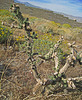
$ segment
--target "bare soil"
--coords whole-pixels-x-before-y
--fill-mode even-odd
[[[7,96],[5,97],[10,99],[8,100],[12,100],[11,98],[13,98],[13,100],[78,100],[82,100],[82,83],[77,84],[77,90],[69,90],[68,94],[65,94],[63,91],[57,92],[56,93],[52,95],[52,94],[48,96],[42,95],[44,96],[40,95],[34,95],[32,94],[32,90],[34,86],[36,83],[35,79],[34,78],[30,67],[29,64],[26,59],[28,58],[27,54],[22,52],[17,51],[17,49],[13,51],[13,48],[9,48],[8,46],[7,50],[4,50],[4,46],[2,45],[0,45],[0,66],[3,66],[3,68],[1,72],[3,73],[4,71],[4,74],[2,78],[1,85],[1,95]],[[51,62],[46,62],[45,64],[45,61],[42,65],[38,66],[38,70],[41,76],[41,78],[49,78],[49,76],[51,76],[53,72],[54,74],[53,66],[54,68],[54,63],[50,61]],[[80,66],[77,62],[77,65],[74,67],[70,67],[66,73],[67,77],[73,77],[82,76],[82,69],[81,64]],[[0,100],[5,100],[7,99],[3,99],[5,98],[1,96],[1,99]],[[27,99],[24,99],[25,98]]]

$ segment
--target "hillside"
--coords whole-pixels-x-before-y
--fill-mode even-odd
[[[9,10],[10,5],[15,2],[13,1],[15,0],[0,0],[0,9],[4,9]]]
[[[79,23],[75,21],[68,18],[69,17],[64,17],[63,15],[55,13],[52,11],[47,10],[39,8],[29,7],[28,7],[23,4],[17,3],[20,7],[22,12],[23,13],[28,14],[32,16],[38,17],[39,18],[43,18],[51,21],[55,21],[57,23],[61,23],[62,24],[66,23],[71,25],[73,27],[81,27],[82,29],[82,23]],[[8,10],[10,6],[13,2],[13,0],[0,0],[1,4],[0,2],[0,9],[4,9]]]

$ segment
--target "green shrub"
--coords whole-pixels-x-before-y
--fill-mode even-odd
[[[53,29],[51,28],[49,28],[47,32],[48,33],[52,33],[50,34],[54,35]]]
[[[58,29],[57,32],[58,34],[63,35],[65,34],[65,31],[61,29]]]
[[[0,17],[1,15],[5,15],[8,16],[12,14],[7,10],[6,10],[2,9],[4,10],[0,9]]]
[[[9,39],[12,34],[10,31],[5,28],[0,26],[0,43],[4,43]]]
[[[60,23],[56,23],[56,25],[59,27],[57,28],[61,28],[62,25]]]
[[[31,17],[30,20],[30,22],[34,22],[37,18],[35,17]]]
[[[7,22],[11,23],[16,20],[12,17],[7,17]]]
[[[33,49],[34,52],[38,52],[38,53],[43,55],[47,53],[48,53],[48,52],[50,49],[51,45],[53,45],[55,44],[49,41],[37,39],[38,40],[34,40]]]
[[[69,28],[71,28],[71,25],[67,24],[63,24],[62,27]]]
[[[48,52],[50,49],[51,45],[53,45],[55,44],[49,41],[37,39],[35,39],[32,47],[33,47],[32,51],[34,52],[32,53],[37,53],[43,55],[47,53],[48,53]],[[20,52],[22,50],[25,50],[27,53],[27,43],[25,42],[21,43],[20,42],[19,48]]]
[[[15,16],[13,14],[12,16],[12,12],[11,14],[8,10],[4,10],[0,9],[0,25],[2,21],[7,21],[5,22],[11,23],[15,20]]]

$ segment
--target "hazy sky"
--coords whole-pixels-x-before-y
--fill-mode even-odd
[[[76,16],[82,17],[82,0],[19,0],[17,1],[28,2],[36,6],[38,6],[44,8],[51,9],[49,10],[60,12],[71,15]]]

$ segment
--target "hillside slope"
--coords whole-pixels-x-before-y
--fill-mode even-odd
[[[73,27],[81,27],[82,29],[82,23],[79,23],[75,21],[68,18],[69,17],[64,17],[63,15],[55,13],[52,11],[42,9],[38,8],[28,7],[23,4],[17,3],[20,7],[22,12],[22,13],[29,14],[29,15],[37,17],[42,18],[49,20],[54,21],[57,23],[61,23],[62,24],[66,23],[71,25]],[[14,1],[15,0],[0,0],[0,9],[4,9],[8,10],[10,6]]]
[[[14,3],[14,0],[0,0],[0,9],[4,9],[8,10],[11,4]]]

